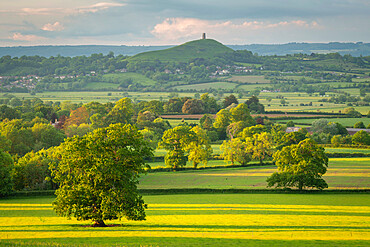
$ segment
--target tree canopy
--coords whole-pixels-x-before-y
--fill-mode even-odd
[[[13,160],[9,154],[0,149],[0,196],[3,196],[9,194],[12,190],[12,178],[11,174],[13,166]]]
[[[267,180],[268,184],[268,187],[276,186],[277,187],[297,187],[300,191],[304,188],[314,188],[323,189],[329,187],[322,177],[326,172],[328,164],[328,159],[324,151],[324,148],[320,147],[311,139],[308,138],[298,143],[285,147],[281,150],[276,152],[273,156],[275,162],[278,168],[278,172],[273,173]]]
[[[56,191],[57,199],[53,202],[54,208],[58,215],[69,217],[73,216],[79,220],[93,220],[96,226],[105,226],[104,220],[119,219],[124,217],[130,220],[144,220],[146,204],[142,198],[138,193],[137,186],[139,174],[144,172],[146,166],[144,158],[148,157],[153,155],[152,150],[137,129],[131,125],[113,124],[108,127],[99,129],[89,133],[82,137],[76,136],[69,138],[59,146],[58,150],[54,153],[60,162],[51,166],[52,174],[54,180],[60,187]]]

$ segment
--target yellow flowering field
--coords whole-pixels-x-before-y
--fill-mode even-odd
[[[102,228],[94,228],[89,226],[92,222],[80,222],[59,217],[53,213],[51,203],[53,198],[49,197],[40,199],[34,198],[0,200],[0,245],[7,245],[16,244],[22,246],[48,246],[93,245],[97,243],[100,245],[137,246],[198,246],[206,242],[212,246],[240,246],[240,244],[261,244],[283,246],[298,246],[310,243],[317,243],[329,246],[335,246],[339,243],[346,245],[363,246],[370,244],[370,196],[366,194],[199,194],[197,195],[175,195],[145,196],[144,198],[148,205],[146,221],[134,222],[124,220],[107,222],[112,227]]]

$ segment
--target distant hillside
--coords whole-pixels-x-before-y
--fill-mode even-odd
[[[175,46],[124,46],[126,45],[118,46],[90,45],[80,45],[78,46],[29,46],[7,47],[0,47],[0,57],[7,55],[14,57],[29,56],[37,55],[47,57],[55,56],[59,55],[72,57],[84,55],[89,56],[94,53],[101,53],[105,55],[112,51],[116,55],[124,55],[133,56],[137,54],[152,51],[162,50],[170,48]],[[225,45],[234,50],[248,50],[261,55],[282,55],[298,53],[308,54],[315,53],[332,53],[337,52],[342,55],[347,54],[358,57],[359,56],[370,56],[370,43],[364,43],[360,42],[356,43],[348,43],[333,42],[329,43],[299,43],[277,44],[262,44],[240,45]]]
[[[360,42],[356,43],[348,43],[332,42],[330,43],[299,43],[277,44],[262,44],[240,45],[229,45],[227,46],[235,50],[247,50],[251,51],[260,55],[281,55],[303,53],[303,54],[320,53],[324,54],[337,52],[342,55],[349,54],[357,57],[361,55],[364,56],[370,56],[370,43],[364,43]]]
[[[210,39],[202,39],[193,41],[177,46],[163,50],[147,52],[136,55],[131,58],[133,60],[147,61],[151,60],[170,61],[188,61],[195,58],[211,58],[217,55],[229,52],[233,52],[232,49],[214,40]]]
[[[161,50],[169,48],[174,46],[116,46],[92,45],[80,45],[78,46],[30,46],[8,47],[0,47],[0,57],[4,56],[9,55],[13,57],[30,56],[39,55],[39,56],[48,57],[61,55],[62,56],[68,57],[83,56],[81,55],[89,56],[95,53],[101,53],[105,55],[112,51],[116,55],[126,55],[131,56],[148,51]]]

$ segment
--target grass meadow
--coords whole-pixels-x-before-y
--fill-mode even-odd
[[[127,72],[125,73],[117,73],[105,74],[103,75],[103,79],[106,81],[124,81],[128,79],[132,80],[134,83],[138,83],[145,86],[146,85],[153,85],[157,82],[143,75],[136,73],[131,72]]]
[[[277,171],[276,166],[271,165],[262,167],[258,166],[229,168],[222,168],[191,171],[164,172],[148,173],[140,178],[139,189],[172,189],[189,188],[193,189],[197,188],[208,189],[264,189],[267,185],[266,180],[272,173]],[[323,177],[328,183],[330,189],[370,189],[370,158],[330,158],[327,172]],[[207,167],[227,165],[223,160],[209,160]],[[152,167],[165,166],[164,162],[149,163]],[[186,166],[191,167],[191,163]],[[200,163],[199,167],[203,167]]]
[[[209,83],[205,83],[193,84],[177,86],[173,87],[173,89],[182,90],[189,90],[194,89],[198,91],[200,90],[213,89],[226,89],[230,90],[231,89],[235,89],[238,84],[230,82],[207,82]]]
[[[264,76],[254,76],[256,75],[246,76],[234,75],[227,79],[229,81],[233,81],[245,84],[251,83],[256,84],[254,83],[263,84],[269,84],[270,82],[270,80],[269,79],[265,79]]]
[[[133,222],[124,220],[107,222],[112,227],[100,228],[88,227],[93,223],[89,221],[81,222],[58,217],[53,212],[51,204],[53,197],[0,199],[0,246],[163,246],[326,246],[368,246],[370,242],[370,196],[366,194],[183,194],[181,195],[147,195],[143,198],[148,205],[146,221]]]

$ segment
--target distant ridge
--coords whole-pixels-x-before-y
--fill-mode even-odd
[[[199,40],[191,41],[178,46],[162,50],[146,52],[133,56],[130,60],[150,61],[150,60],[171,61],[187,61],[191,59],[198,58],[211,58],[217,56],[215,55],[231,52],[234,50],[230,48],[213,39],[201,39]]]
[[[89,56],[94,53],[101,53],[105,55],[112,51],[116,55],[124,55],[133,56],[144,52],[168,49],[175,46],[171,45],[165,46],[129,46],[87,45],[76,45],[74,46],[28,46],[6,47],[0,47],[0,57],[8,55],[15,57],[39,55],[40,56],[49,57],[58,55],[71,57],[84,55]],[[333,42],[329,43],[299,43],[277,44],[262,44],[240,45],[224,45],[235,50],[248,50],[261,55],[282,55],[298,53],[310,54],[313,53],[330,53],[337,52],[342,55],[347,54],[354,56],[370,56],[370,43],[364,43],[360,42],[354,43],[348,43]]]
[[[9,55],[13,57],[30,56],[36,55],[46,57],[57,56],[59,55],[72,57],[86,55],[84,56],[89,56],[95,53],[101,53],[105,55],[112,51],[116,55],[123,55],[132,56],[142,52],[158,50],[166,49],[174,46],[171,45],[169,46],[126,46],[124,45],[120,46],[100,45],[78,45],[74,46],[28,46],[6,47],[0,47],[0,57],[4,56]]]

